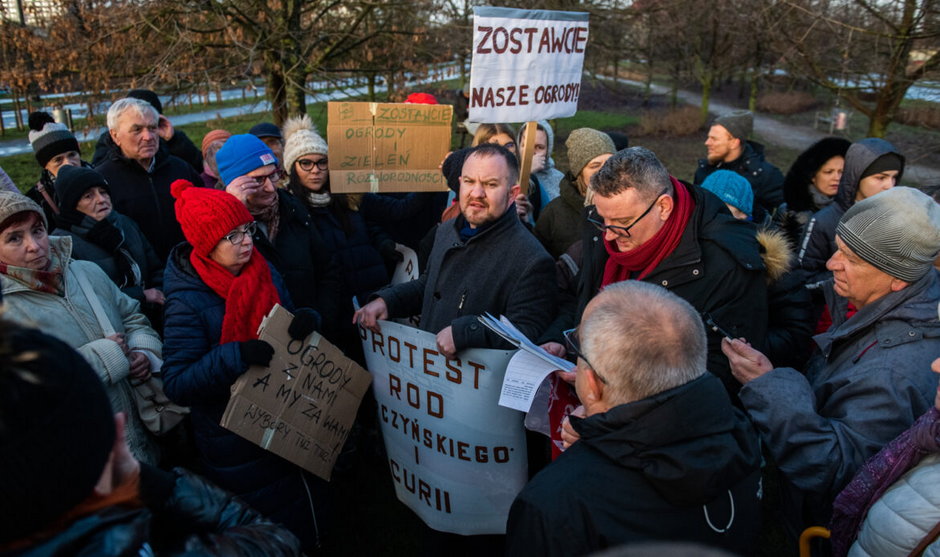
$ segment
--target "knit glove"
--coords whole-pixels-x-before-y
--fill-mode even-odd
[[[269,366],[275,350],[268,342],[262,340],[254,339],[253,340],[243,341],[239,343],[239,350],[243,361],[250,365]]]
[[[320,330],[322,323],[321,315],[315,310],[308,308],[301,308],[296,311],[295,315],[288,328],[288,333],[293,340],[302,340],[306,338],[313,332]]]
[[[396,250],[396,243],[392,240],[385,240],[378,246],[378,250],[384,261],[390,264],[396,264],[403,261],[404,257],[402,253]]]

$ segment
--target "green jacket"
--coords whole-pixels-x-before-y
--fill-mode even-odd
[[[566,252],[570,246],[581,239],[582,226],[584,221],[582,215],[584,204],[584,197],[577,190],[576,186],[566,178],[561,181],[560,190],[560,196],[549,203],[541,213],[536,223],[534,230],[535,235],[552,257],[556,259]]]

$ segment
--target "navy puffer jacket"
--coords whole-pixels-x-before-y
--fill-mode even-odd
[[[196,444],[208,479],[239,496],[262,513],[287,527],[304,542],[304,547],[313,547],[319,535],[316,525],[321,516],[313,517],[307,496],[308,488],[315,502],[325,496],[326,484],[301,470],[295,465],[220,426],[220,420],[230,397],[230,386],[250,367],[241,358],[238,341],[219,345],[226,302],[200,279],[190,262],[191,244],[179,244],[172,252],[165,271],[164,286],[166,296],[164,346],[166,358],[162,370],[166,395],[175,402],[190,407]],[[291,300],[281,277],[272,266],[271,273],[283,306],[293,311]]]

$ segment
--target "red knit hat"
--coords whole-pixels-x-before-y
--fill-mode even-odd
[[[239,226],[253,222],[253,218],[243,203],[229,193],[219,190],[193,186],[188,180],[178,179],[171,184],[171,193],[176,200],[175,209],[177,219],[188,242],[193,246],[196,253],[205,256],[211,252],[222,238]]]

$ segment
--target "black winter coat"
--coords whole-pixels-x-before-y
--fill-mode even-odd
[[[121,287],[122,292],[144,304],[146,300],[143,291],[150,288],[161,289],[163,284],[164,265],[138,227],[135,222],[113,210],[108,219],[123,233],[124,241],[122,248],[126,250],[140,269],[141,283]],[[72,240],[72,259],[94,261],[120,288],[124,278],[114,254],[85,238],[89,229],[79,226],[73,226],[70,230],[57,229],[51,234],[59,236],[70,236]]]
[[[318,311],[323,319],[323,334],[330,339],[330,332],[339,327],[342,313],[340,309],[346,301],[340,269],[332,256],[332,251],[320,235],[305,207],[295,198],[284,190],[278,190],[279,230],[273,245],[259,228],[253,236],[254,245],[264,257],[282,276],[292,299],[297,307],[306,307]]]
[[[584,220],[582,214],[584,206],[584,197],[579,193],[575,184],[566,177],[560,182],[560,193],[559,197],[549,202],[542,212],[535,225],[533,232],[552,257],[556,259],[566,252],[573,244],[581,239],[581,231]]]
[[[765,343],[768,319],[764,264],[761,258],[754,225],[749,222],[736,220],[717,196],[700,188],[683,184],[689,191],[695,205],[679,244],[643,281],[661,285],[687,301],[699,312],[708,312],[717,324],[736,337],[743,337],[761,349]],[[578,272],[578,293],[575,300],[565,296],[559,316],[541,339],[540,343],[552,341],[564,344],[562,331],[576,326],[587,304],[599,291],[608,257],[602,234],[587,223],[582,229],[584,233],[582,266]],[[721,334],[708,329],[708,370],[722,379],[734,400],[741,384],[731,375],[728,360],[720,350]]]
[[[582,437],[524,487],[511,507],[507,527],[507,556],[573,556],[590,554],[611,547],[645,541],[685,541],[718,547],[742,555],[754,555],[760,526],[760,455],[756,434],[743,414],[732,406],[719,381],[707,373],[692,382],[639,401],[622,405],[584,419],[572,418],[572,425]]]
[[[448,196],[447,192],[413,192],[408,194],[394,193],[375,194],[369,193],[363,195],[360,210],[364,218],[368,221],[382,226],[392,239],[418,252],[423,237],[440,222],[441,214],[446,207]]]
[[[74,521],[53,537],[12,555],[44,557],[61,556],[113,557],[131,555],[175,556],[179,555],[284,557],[302,555],[299,540],[283,527],[272,522],[231,494],[180,468],[170,474],[142,463],[140,477],[140,496],[146,507],[138,508],[111,506]]]
[[[753,141],[746,141],[742,155],[737,159],[728,163],[720,162],[713,165],[709,164],[707,159],[700,159],[694,178],[694,185],[700,185],[713,172],[720,169],[734,171],[747,179],[752,186],[755,204],[760,206],[766,214],[773,214],[774,210],[784,201],[783,192],[784,177],[780,170],[765,159],[763,145]],[[755,221],[762,221],[765,217],[755,208]]]
[[[185,179],[197,186],[202,183],[199,175],[183,160],[169,154],[166,148],[161,145],[156,154],[152,169],[149,173],[137,161],[126,158],[116,145],[109,153],[108,158],[95,168],[111,185],[111,199],[114,209],[135,221],[151,244],[161,261],[165,263],[172,248],[185,240],[175,215],[174,200],[170,192],[170,184],[177,179]]]
[[[379,227],[367,221],[360,211],[335,207],[309,207],[311,217],[316,228],[330,252],[334,254],[340,269],[340,277],[346,289],[342,300],[341,315],[352,314],[351,296],[357,296],[361,304],[375,291],[387,285],[390,279],[388,269],[378,249],[384,242],[392,242],[391,238]]]
[[[171,155],[175,156],[185,161],[198,173],[203,172],[203,159],[201,151],[182,130],[175,129],[173,137],[168,141],[160,140],[160,145],[165,145]],[[92,159],[92,165],[97,167],[109,158],[109,153],[116,145],[107,129],[99,136]]]
[[[309,547],[315,546],[326,517],[319,513],[314,518],[310,506],[322,511],[327,484],[305,472],[297,466],[220,426],[220,421],[230,397],[230,386],[250,367],[242,359],[237,341],[219,345],[226,302],[201,280],[188,259],[193,247],[185,243],[174,249],[167,264],[164,282],[166,298],[165,310],[164,351],[166,358],[162,369],[165,392],[172,401],[190,407],[195,440],[207,478],[244,499],[250,505],[272,519],[285,525]],[[293,305],[279,274],[272,268],[272,276],[284,307],[293,311]],[[308,489],[315,500],[312,504],[307,496]]]
[[[555,271],[551,257],[520,221],[513,204],[499,219],[464,242],[458,233],[466,221],[462,216],[442,223],[438,228],[427,268],[418,279],[381,290],[376,294],[385,300],[390,317],[405,317],[421,314],[420,329],[436,333],[451,325],[456,348],[502,348],[511,346],[480,323],[476,317],[485,312],[508,317],[516,327],[530,338],[537,338],[551,321],[556,311]]]

